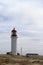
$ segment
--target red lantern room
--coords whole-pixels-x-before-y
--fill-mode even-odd
[[[11,37],[16,36],[17,36],[16,32],[17,32],[15,28],[12,30],[12,34]]]

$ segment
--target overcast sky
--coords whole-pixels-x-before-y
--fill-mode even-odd
[[[17,31],[18,39],[17,44],[18,42],[18,50],[20,53],[21,44],[23,48],[23,52],[27,53],[25,52],[31,52],[29,53],[33,52],[36,53],[43,54],[42,50],[43,52],[43,0],[0,0],[0,52],[1,50],[0,54],[1,53],[5,52],[10,51],[11,47],[11,39],[10,41],[11,30],[15,27]],[[25,51],[24,50],[25,48]]]

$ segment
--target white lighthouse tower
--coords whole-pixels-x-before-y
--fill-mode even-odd
[[[16,32],[17,32],[15,29],[15,28],[10,32],[12,32],[11,37],[11,53],[14,55],[18,54],[17,53],[17,36]]]

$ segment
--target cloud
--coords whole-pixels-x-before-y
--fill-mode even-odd
[[[3,7],[0,13],[0,20],[2,22],[3,21],[3,22],[10,22],[10,23],[8,23],[8,26],[10,26],[11,25],[12,26],[12,25],[15,26],[19,28],[19,25],[22,30],[24,28],[24,29],[27,29],[26,31],[27,32],[28,29],[33,30],[33,31],[36,30],[37,31],[37,29],[39,29],[39,28],[43,28],[42,24],[43,25],[43,22],[42,21],[43,21],[43,13],[42,12],[43,12],[43,8],[40,8],[39,6],[37,6],[37,1],[35,2],[35,1],[28,1],[28,2],[25,2],[25,1],[24,2],[22,1],[22,2],[21,1],[15,1],[16,2],[16,4],[13,4],[13,0],[11,0],[11,3],[10,0],[5,2],[2,2],[3,4],[0,5],[6,4],[6,6],[3,6]],[[5,26],[7,23],[5,23]],[[39,18],[41,19],[39,20]],[[40,4],[38,3],[38,4]],[[9,25],[9,24],[11,24]],[[17,24],[19,24],[17,25]],[[35,3],[35,4],[34,4]],[[41,22],[40,21],[41,21]]]
[[[21,1],[18,1],[16,0],[16,1],[14,1],[15,2],[15,4],[13,3],[13,0],[11,0],[11,3],[10,0],[8,1],[8,0],[6,0],[5,2],[3,0],[2,3],[0,4],[0,6],[3,6],[1,7],[2,9],[0,10],[0,20],[2,22],[3,25],[3,22],[5,22],[4,26],[6,27],[8,26],[8,27],[14,27],[15,26],[18,29],[19,28],[19,29],[24,29],[25,30],[25,32],[28,32],[29,31],[30,32],[30,29],[32,34],[32,31],[38,31],[39,30],[40,32],[41,28],[43,28],[43,22],[42,21],[43,21],[43,13],[42,12],[43,12],[43,7],[40,7],[39,5],[42,5],[39,3],[40,1],[27,1],[25,2],[25,1],[23,1],[21,2]],[[5,6],[5,5],[7,5]],[[6,22],[8,22],[6,23]],[[7,23],[9,23],[7,24]],[[28,29],[26,30],[26,29]],[[22,31],[20,30],[20,31]],[[38,4],[38,5],[37,5]],[[4,6],[3,5],[4,5]],[[3,7],[3,8],[2,7]],[[40,21],[41,21],[41,22]],[[2,26],[3,27],[3,26]],[[20,28],[19,27],[20,27]],[[10,28],[11,29],[11,28]],[[24,34],[25,34],[25,33]]]

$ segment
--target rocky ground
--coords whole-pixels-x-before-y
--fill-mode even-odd
[[[17,56],[11,55],[0,55],[0,65],[43,65],[43,56],[40,56],[36,58],[37,57],[30,57],[32,58],[21,56],[15,55]]]

